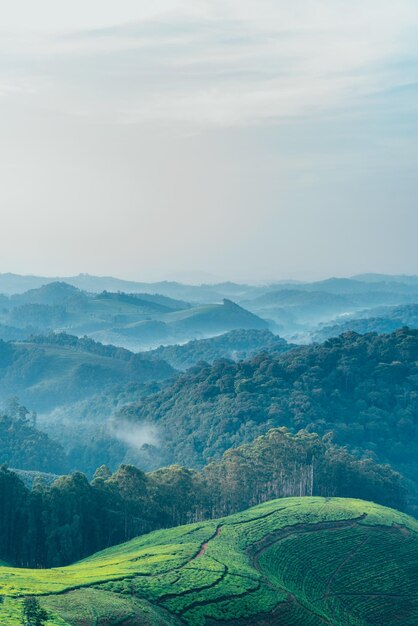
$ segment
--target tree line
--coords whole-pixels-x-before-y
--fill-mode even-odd
[[[344,449],[334,445],[328,438],[303,431],[293,434],[285,428],[277,428],[258,438],[252,443],[227,451],[219,461],[210,464],[201,470],[191,470],[177,465],[146,473],[133,466],[123,464],[113,475],[106,466],[100,466],[91,482],[80,472],[60,477],[49,485],[40,480],[35,481],[30,491],[17,475],[4,466],[0,468],[0,559],[17,566],[30,567],[51,567],[69,564],[100,550],[153,530],[230,514],[276,497],[310,495],[356,497],[403,509],[405,502],[405,492],[402,477],[388,466],[380,465],[370,459],[358,460]]]

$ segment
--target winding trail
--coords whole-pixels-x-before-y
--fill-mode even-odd
[[[200,550],[193,560],[202,556],[205,554],[210,542],[217,538],[221,533],[222,531],[222,526],[220,525],[219,524],[215,532],[207,541],[202,544]]]
[[[214,575],[216,579],[191,588],[186,588],[181,591],[169,591],[153,601],[183,624],[187,623],[187,613],[198,607],[207,607],[255,593],[264,587],[282,592],[287,599],[281,601],[267,614],[254,615],[253,617],[227,620],[208,618],[208,624],[219,625],[237,626],[261,623],[266,624],[280,624],[282,611],[293,605],[310,615],[325,626],[335,626],[335,617],[332,607],[324,612],[311,604],[322,601],[326,602],[333,597],[346,594],[337,594],[332,591],[333,583],[342,570],[368,542],[368,537],[358,545],[338,563],[328,579],[322,596],[313,601],[302,598],[289,588],[270,581],[263,573],[263,569],[260,565],[260,558],[264,552],[279,542],[293,536],[319,532],[325,530],[332,531],[356,526],[368,516],[364,514],[353,518],[312,523],[302,523],[284,527],[267,534],[262,539],[245,549],[255,573],[253,577],[229,570],[228,565],[213,556],[207,556],[219,565],[219,570],[204,566],[205,560],[201,565],[196,562],[207,554],[208,549],[214,540],[221,535],[224,527],[233,526],[244,526],[278,513],[277,509],[265,514],[229,524],[219,524],[211,535],[199,547],[196,553],[180,566],[176,567],[169,571],[179,573],[173,584],[181,579],[185,568],[201,571],[206,571]],[[222,583],[226,577],[239,577],[251,580],[251,585],[246,589],[232,594],[228,588],[222,589]],[[175,610],[168,608],[166,603],[173,599],[190,596],[190,600]],[[201,593],[219,586],[219,594],[210,599],[202,597]],[[381,594],[382,598],[391,594]],[[377,597],[377,593],[369,596]],[[402,532],[402,528],[395,529]],[[250,619],[263,621],[258,622]]]
[[[274,585],[263,575],[258,561],[262,553],[273,545],[293,535],[317,532],[321,530],[335,530],[354,526],[365,518],[366,514],[357,517],[344,520],[336,520],[307,524],[299,524],[286,527],[268,534],[246,551],[252,565],[261,577],[260,579],[251,579],[255,584],[252,588],[237,594],[226,594],[210,600],[206,599],[196,599],[176,614],[181,620],[188,611],[200,606],[207,606],[251,594],[259,590],[262,585],[281,589],[288,597],[288,601],[296,604],[301,608],[314,616],[325,625],[333,626],[333,622],[303,603],[288,589]],[[237,573],[230,572],[226,564],[217,561],[224,569],[219,578],[215,581],[199,588],[195,588],[176,593],[166,594],[158,600],[163,603],[171,598],[195,594],[217,586],[228,576],[241,576]],[[212,536],[202,543],[197,554],[181,567],[183,568],[205,555],[211,542],[221,535],[223,525],[219,524]],[[279,512],[275,510],[257,517],[239,521],[233,524],[226,524],[230,526],[245,525],[268,517]],[[270,614],[279,616],[280,606],[284,603],[280,603]],[[233,625],[235,620],[229,620],[222,623]],[[337,576],[337,570],[333,576]],[[343,567],[342,563],[339,568]]]

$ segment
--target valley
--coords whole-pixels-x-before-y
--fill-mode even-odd
[[[0,623],[20,626],[24,610],[47,615],[47,626],[185,625],[207,626],[216,624],[310,626],[391,626],[399,614],[404,626],[415,626],[418,603],[415,584],[418,526],[413,517],[418,512],[418,469],[416,465],[418,332],[414,315],[417,284],[367,278],[252,287],[247,285],[187,286],[160,283],[161,293],[147,293],[141,283],[137,293],[83,291],[59,280],[3,297],[0,330],[0,460]],[[108,284],[89,277],[89,286]]]
[[[20,0],[0,3],[0,172],[0,626],[418,626],[418,228],[417,1],[244,0],[84,1]]]

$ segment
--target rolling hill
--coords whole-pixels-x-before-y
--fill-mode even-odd
[[[298,283],[290,285],[271,285],[267,291],[249,299],[240,300],[240,304],[264,319],[271,320],[275,323],[277,332],[300,343],[305,343],[309,340],[305,332],[322,323],[330,323],[341,318],[342,323],[349,317],[370,317],[374,308],[407,305],[412,305],[418,301],[418,291],[417,282],[412,279],[408,282],[392,280],[380,280],[375,281],[334,278],[312,283]]]
[[[177,311],[170,312],[164,315],[157,316],[151,321],[147,320],[113,328],[110,330],[113,343],[124,344],[128,343],[134,350],[144,346],[153,347],[163,344],[170,344],[187,341],[194,338],[207,338],[233,330],[241,329],[246,330],[252,329],[261,330],[268,329],[269,324],[264,320],[228,299],[224,299],[222,304],[210,304]],[[99,332],[97,336],[102,336]]]
[[[332,626],[416,626],[418,619],[417,563],[418,559],[418,522],[404,514],[365,501],[306,497],[276,500],[219,520],[154,532],[96,554],[71,566],[49,570],[35,570],[0,567],[0,622],[6,626],[19,626],[23,596],[34,596],[49,613],[48,626],[94,626],[100,623],[107,626],[144,624],[150,626],[188,625],[192,626],[229,625]]]
[[[306,326],[330,319],[340,314],[353,311],[358,308],[351,298],[344,295],[317,291],[307,291],[299,289],[286,289],[282,288],[276,291],[272,291],[241,303],[251,311],[265,319],[273,320],[277,325],[279,329],[285,329],[287,333],[300,330]]]
[[[191,306],[186,302],[155,294],[140,293],[136,294],[104,291],[98,294],[86,292],[64,282],[53,282],[25,292],[7,297],[3,296],[1,301],[2,307],[0,316],[3,324],[7,324],[20,328],[33,328],[55,330],[59,328],[74,328],[81,334],[85,328],[88,332],[109,327],[116,324],[127,324],[183,309],[187,309]]]
[[[157,347],[162,344],[170,344],[187,341],[195,338],[208,337],[236,329],[267,329],[268,323],[230,300],[191,305],[185,301],[154,293],[133,293],[113,292],[89,293],[64,282],[52,282],[37,288],[10,296],[0,296],[0,338],[21,340],[32,335],[64,331],[80,337],[86,335],[105,343],[111,343],[138,351]]]
[[[227,282],[214,285],[186,285],[175,282],[140,283],[112,278],[83,275],[61,279],[0,274],[0,338],[7,340],[19,340],[34,334],[65,331],[78,336],[87,335],[104,343],[119,345],[135,351],[157,348],[161,345],[170,345],[213,336],[236,329],[271,329],[292,341],[305,344],[311,340],[310,334],[321,323],[331,323],[340,316],[358,315],[377,307],[412,305],[418,302],[418,283],[415,277],[366,276],[362,279],[335,278],[309,283],[292,281],[260,285],[249,285]]]
[[[234,330],[211,338],[196,340],[180,345],[161,346],[150,353],[166,361],[177,370],[185,370],[195,365],[201,361],[212,363],[216,360],[225,358],[235,360],[243,360],[263,351],[275,352],[279,353],[293,348],[286,341],[268,330],[246,329],[248,330]]]
[[[116,385],[125,385],[132,382],[139,383],[161,380],[169,377],[175,372],[166,362],[145,354],[135,354],[125,349],[105,346],[90,339],[82,339],[66,334],[53,335],[34,337],[28,342],[4,342],[0,340],[0,400],[6,401],[13,396],[18,396],[20,400],[33,410],[44,411],[92,396]]]
[[[303,428],[324,435],[331,432],[336,443],[347,446],[357,454],[370,456],[382,463],[389,463],[416,483],[411,489],[418,495],[418,468],[416,452],[418,437],[417,411],[418,383],[418,330],[401,329],[389,335],[360,335],[349,333],[321,344],[299,347],[281,354],[264,353],[242,362],[216,362],[211,366],[199,365],[178,376],[169,386],[142,402],[127,406],[121,413],[121,418],[137,423],[155,423],[160,431],[160,444],[168,463],[180,463],[189,467],[200,466],[220,456],[225,450],[250,440],[276,426],[285,426],[295,431]]]
[[[224,517],[277,498],[309,496],[355,498],[370,501],[404,511],[405,494],[403,478],[387,466],[357,459],[346,451],[305,432],[293,435],[284,429],[274,429],[254,442],[226,452],[220,462],[213,462],[198,472],[176,465],[145,473],[133,465],[121,464],[113,474],[105,464],[97,468],[91,481],[79,471],[60,476],[42,472],[8,470],[0,458],[0,558],[17,567],[47,568],[66,566],[102,550],[155,530]]]
[[[319,342],[324,341],[329,338],[337,336],[344,332],[348,332],[352,331],[363,334],[370,332],[381,333],[388,333],[403,327],[418,328],[418,304],[410,304],[393,307],[380,307],[371,309],[354,316],[354,315],[337,320],[332,324],[321,325],[318,329],[311,334],[313,340]]]
[[[333,277],[318,281],[309,283],[301,283],[294,285],[294,289],[300,289],[306,291],[318,291],[343,295],[362,294],[367,296],[373,293],[377,294],[377,298],[386,298],[390,293],[392,298],[396,294],[405,296],[409,298],[417,295],[418,286],[417,277],[409,277],[413,280],[405,281],[403,277],[399,280],[397,276],[383,275],[371,281],[368,279],[364,280],[360,277],[356,278],[345,278]]]

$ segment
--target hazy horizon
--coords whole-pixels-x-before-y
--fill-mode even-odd
[[[30,278],[39,278],[63,280],[83,276],[87,276],[95,278],[107,278],[125,281],[149,284],[164,282],[177,282],[184,285],[214,285],[228,282],[258,286],[256,285],[299,283],[308,283],[336,279],[359,279],[366,275],[389,277],[395,280],[400,277],[405,278],[418,278],[418,274],[400,274],[373,272],[364,272],[357,274],[345,275],[325,274],[312,277],[307,274],[303,277],[287,276],[267,277],[256,280],[236,279],[226,276],[217,276],[202,272],[182,272],[162,274],[152,279],[145,279],[141,277],[132,277],[128,275],[117,274],[92,274],[88,272],[81,272],[74,274],[63,275],[51,273],[42,274],[30,273],[19,273],[11,271],[0,271],[0,277],[5,275],[18,276]]]
[[[67,276],[84,272],[150,281],[194,271],[229,280],[261,282],[286,279],[308,280],[370,272],[413,274],[418,271],[418,249],[416,245],[418,178],[417,119],[418,5],[411,0],[379,1],[297,0],[293,2],[238,0],[157,0],[152,4],[122,0],[118,3],[76,0],[66,7],[49,0],[21,0],[0,7],[0,111],[2,184],[0,198],[3,221],[0,272]]]

